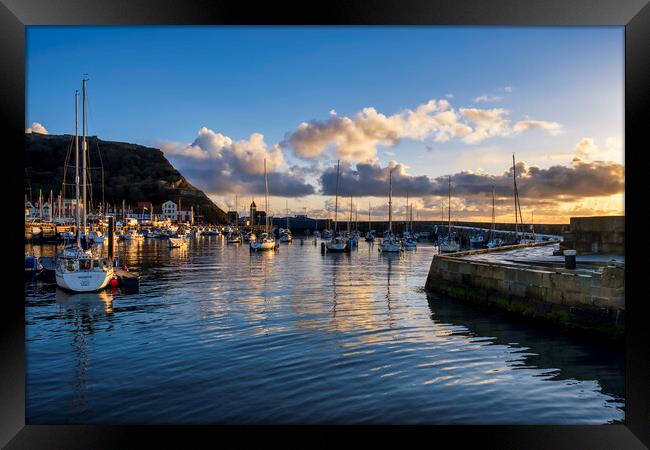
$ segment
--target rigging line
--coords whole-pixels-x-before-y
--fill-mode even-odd
[[[64,163],[64,165],[62,187],[63,198],[67,198],[64,196],[66,195],[65,190],[67,174],[67,167],[72,167],[69,163],[70,157],[72,152],[72,148],[74,143],[74,137],[70,136],[70,143],[68,147],[68,149],[66,153],[66,157]],[[71,185],[73,184],[68,184]]]
[[[102,190],[101,188],[102,194],[102,209],[105,201],[105,191],[104,180],[105,182],[104,171],[103,160],[100,148],[99,147],[99,139],[97,138],[95,142],[96,144],[97,151],[100,161],[101,172],[102,184]]]

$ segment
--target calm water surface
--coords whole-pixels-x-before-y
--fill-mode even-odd
[[[28,424],[65,423],[141,424],[268,423],[592,424],[624,420],[624,365],[622,352],[601,348],[538,326],[522,323],[494,312],[425,293],[423,288],[434,249],[422,242],[416,251],[400,255],[382,254],[363,240],[353,254],[322,254],[310,241],[281,246],[279,253],[250,254],[247,246],[226,245],[221,237],[199,237],[185,249],[169,249],[163,240],[119,245],[119,255],[143,276],[137,295],[110,289],[98,294],[68,294],[51,284],[26,283],[26,411]],[[57,247],[45,245],[25,248],[43,256],[54,255]]]

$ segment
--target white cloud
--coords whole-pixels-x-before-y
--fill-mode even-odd
[[[464,118],[468,120],[474,124],[473,131],[464,136],[464,141],[471,144],[480,142],[490,137],[510,135],[508,112],[501,108],[497,108],[486,110],[474,108],[460,108],[460,111]]]
[[[31,126],[31,127],[26,128],[25,133],[32,133],[45,134],[49,134],[47,129],[41,124],[37,122],[33,122]]]
[[[211,194],[236,193],[264,193],[264,159],[269,177],[270,188],[277,195],[307,195],[313,192],[313,187],[305,182],[306,171],[296,166],[286,167],[282,152],[278,145],[268,147],[264,141],[264,135],[255,132],[247,139],[235,141],[229,137],[202,126],[193,144],[169,142],[158,142],[158,145],[183,174],[196,181],[200,188]]]
[[[434,142],[444,142],[454,139],[462,139],[465,143],[473,144],[494,136],[506,136],[523,132],[529,129],[543,129],[554,135],[561,127],[559,123],[527,119],[516,123],[514,131],[510,125],[509,112],[503,109],[452,108],[448,101],[433,99],[419,105],[414,110],[408,109],[389,116],[382,114],[372,107],[366,107],[352,117],[340,116],[331,113],[328,119],[303,122],[292,132],[286,134],[280,146],[284,148],[291,148],[296,156],[302,159],[317,159],[327,152],[332,152],[336,158],[351,162],[375,162],[377,158],[377,146],[395,146],[403,139],[423,140],[433,137]]]
[[[503,87],[503,89],[505,92],[511,93],[513,91],[513,87],[511,86],[507,86]]]
[[[519,121],[514,125],[513,130],[516,133],[521,133],[533,129],[538,129],[546,131],[551,135],[555,135],[559,133],[562,129],[562,125],[556,122],[543,121],[537,120],[528,119]]]
[[[503,96],[493,96],[485,94],[480,96],[479,96],[474,99],[474,102],[478,103],[483,102],[497,102],[503,100]]]
[[[577,144],[575,149],[577,157],[583,159],[588,158],[590,154],[594,153],[597,149],[593,138],[582,138]]]

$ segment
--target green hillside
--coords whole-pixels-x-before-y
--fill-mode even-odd
[[[195,214],[202,215],[208,223],[223,223],[227,221],[226,214],[211,201],[204,193],[193,186],[172,166],[159,149],[121,142],[104,141],[94,137],[88,138],[90,176],[92,184],[92,205],[99,205],[102,201],[102,184],[104,201],[108,204],[121,206],[123,200],[133,206],[142,201],[150,202],[157,206],[168,200],[176,202],[180,199],[182,210],[194,206]],[[53,189],[55,197],[61,190],[64,177],[64,168],[69,148],[69,167],[65,170],[66,184],[74,182],[74,136],[66,135],[46,135],[31,133],[25,135],[26,141],[25,166],[26,187],[31,187],[31,197],[37,198],[40,188],[45,198]],[[66,197],[71,198],[74,194],[74,186],[66,186]]]

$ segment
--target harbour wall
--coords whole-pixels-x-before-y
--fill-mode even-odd
[[[578,255],[597,254],[620,255],[624,255],[625,245],[625,216],[606,216],[604,217],[572,217],[570,220],[570,230],[563,232],[563,241],[560,246],[560,254],[566,249],[576,250]]]
[[[511,250],[513,246],[497,249],[481,250],[434,256],[426,282],[425,290],[442,293],[454,298],[483,304],[529,317],[551,322],[573,329],[615,340],[622,339],[624,331],[625,298],[624,289],[624,267],[605,267],[602,272],[559,269],[531,265],[516,266],[465,259],[460,257],[477,252]]]

